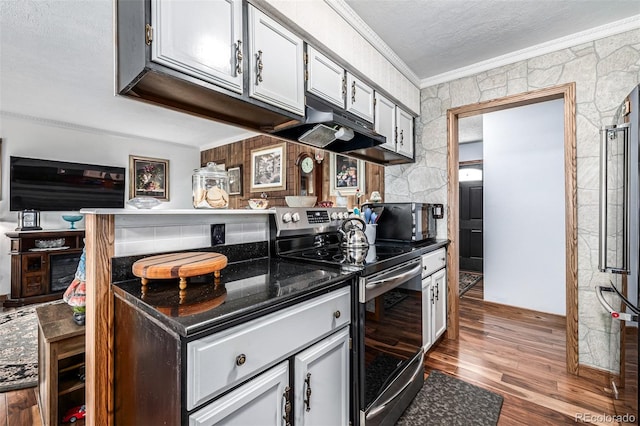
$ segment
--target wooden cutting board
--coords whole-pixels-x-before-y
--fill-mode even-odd
[[[142,285],[146,286],[149,279],[180,279],[180,289],[184,290],[187,285],[186,278],[213,273],[216,278],[220,278],[220,270],[227,266],[227,257],[219,253],[207,252],[181,252],[148,257],[135,262],[132,267],[132,271],[134,275],[141,278]]]

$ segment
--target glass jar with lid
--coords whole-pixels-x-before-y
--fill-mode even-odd
[[[192,176],[193,198],[193,206],[196,208],[212,208],[217,209],[224,208],[228,208],[229,202],[229,180],[227,172],[218,168],[215,163],[209,162],[206,166],[195,170]]]

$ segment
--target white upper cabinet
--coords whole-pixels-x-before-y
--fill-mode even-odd
[[[371,122],[373,122],[374,116],[374,90],[348,72],[347,73],[347,110],[354,114]]]
[[[409,158],[413,158],[414,150],[413,116],[394,104],[395,103],[377,92],[375,94],[375,128],[376,132],[386,137],[387,141],[380,146]]]
[[[395,103],[376,92],[375,95],[375,131],[381,135],[386,137],[386,142],[380,146],[387,149],[396,152],[396,138],[395,134],[396,128],[396,108]]]
[[[242,62],[242,0],[175,1],[171,0],[151,0],[151,21],[153,30],[152,61],[158,63],[238,93],[243,93]]]
[[[250,65],[249,96],[275,106],[304,116],[304,80],[303,41],[280,24],[249,4],[248,8],[249,42],[249,55],[247,59]]]
[[[322,54],[309,45],[307,45],[307,91],[339,107],[344,108],[345,106],[346,89],[345,70],[333,61]]]
[[[396,151],[400,154],[412,158],[414,154],[414,139],[413,116],[396,106],[396,123],[397,127],[396,146]]]

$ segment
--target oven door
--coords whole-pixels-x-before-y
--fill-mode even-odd
[[[360,424],[375,425],[394,424],[423,385],[424,375],[422,340],[422,302],[421,259],[418,258],[375,275],[359,278],[359,310],[360,334],[358,339],[359,351],[359,390]]]

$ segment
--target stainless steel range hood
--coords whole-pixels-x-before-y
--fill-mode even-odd
[[[353,115],[342,110],[335,108],[307,93],[306,99],[305,118],[303,122],[289,126],[284,125],[276,128],[272,133],[273,135],[315,147],[338,153],[349,154],[356,151],[362,151],[379,146],[386,141],[385,137],[375,132],[372,124],[360,119]],[[379,160],[371,160],[379,163]]]

